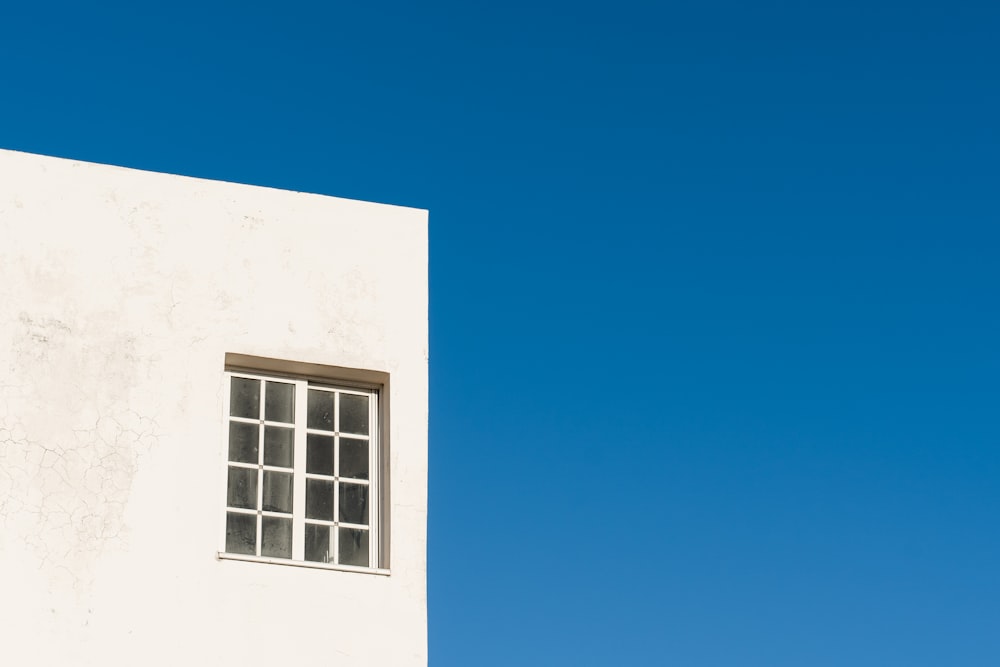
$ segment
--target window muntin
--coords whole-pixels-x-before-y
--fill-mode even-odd
[[[288,560],[315,566],[377,567],[379,501],[378,390],[230,371],[227,375],[226,484],[225,523],[222,556]]]

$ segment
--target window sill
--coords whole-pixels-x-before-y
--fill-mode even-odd
[[[356,573],[386,576],[390,575],[390,569],[363,567],[306,561],[299,561],[287,559],[280,559],[218,552],[216,557],[220,560],[231,560],[262,563],[316,569],[331,570]]]

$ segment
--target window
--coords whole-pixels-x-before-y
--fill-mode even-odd
[[[378,569],[386,563],[382,540],[382,456],[380,437],[382,420],[379,408],[380,387],[315,378],[287,377],[229,369],[226,374],[226,492],[223,546],[220,557],[248,560],[283,561],[294,564],[345,569]]]

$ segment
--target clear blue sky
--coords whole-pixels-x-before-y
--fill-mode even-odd
[[[429,602],[431,667],[675,665],[681,667],[996,667],[1000,662],[1000,314],[998,308],[1000,229],[1000,5],[996,2],[775,1],[402,3],[354,2],[175,2],[5,3],[0,12],[0,147],[431,209],[431,440]]]

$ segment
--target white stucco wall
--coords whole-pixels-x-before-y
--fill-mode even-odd
[[[225,665],[244,666],[290,664],[401,667],[426,664],[427,218],[424,211],[0,151],[0,598],[0,640],[6,665]],[[222,409],[224,356],[227,352],[389,372],[391,379],[391,576],[218,560],[224,458]]]

